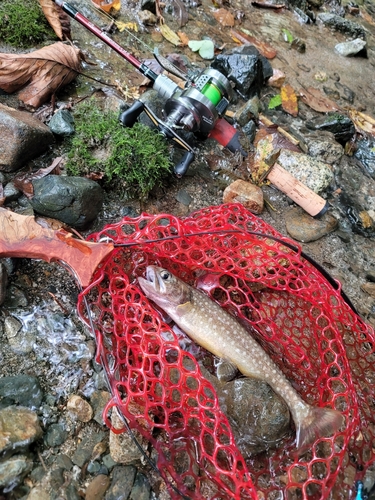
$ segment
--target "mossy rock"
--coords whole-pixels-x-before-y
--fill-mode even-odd
[[[67,173],[71,175],[88,175],[94,173],[103,178],[103,184],[105,188],[116,192],[123,198],[128,199],[135,198],[146,199],[150,191],[156,186],[162,185],[163,179],[171,174],[171,162],[168,142],[162,135],[144,125],[137,123],[131,128],[125,128],[120,125],[117,112],[100,109],[95,98],[91,98],[78,105],[74,112],[76,134],[70,141],[70,149],[68,153]]]
[[[56,39],[56,35],[44,15],[38,0],[0,0],[0,41],[11,46],[21,47],[31,47],[42,42],[47,39]]]

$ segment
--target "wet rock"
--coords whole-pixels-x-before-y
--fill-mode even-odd
[[[362,52],[365,56],[365,52],[364,50],[366,46],[366,42],[360,38],[358,38],[352,41],[340,43],[335,46],[335,52],[341,55],[346,57],[353,56],[357,55]]]
[[[7,270],[5,265],[0,261],[0,306],[2,305],[5,299],[8,281],[8,275]]]
[[[103,415],[103,411],[106,405],[110,401],[111,397],[110,393],[106,391],[95,391],[92,395],[90,401],[94,411],[94,420],[100,424],[100,425],[104,425]]]
[[[355,22],[346,19],[338,15],[330,13],[325,12],[317,14],[317,17],[324,25],[351,37],[365,39],[366,35],[365,29],[359,24]]]
[[[105,500],[116,500],[127,499],[129,496],[133,486],[137,469],[133,466],[127,465],[129,466],[118,466],[113,469],[111,485],[106,494]]]
[[[224,190],[223,199],[223,203],[240,203],[249,210],[253,213],[258,214],[262,213],[264,201],[262,189],[254,184],[239,179],[232,183]]]
[[[362,139],[357,142],[357,149],[354,155],[361,163],[365,169],[368,174],[375,180],[375,141],[368,139]]]
[[[4,462],[0,462],[0,488],[13,487],[21,482],[24,476],[29,473],[32,468],[33,464],[31,460],[27,457],[22,455],[17,455],[8,459]]]
[[[355,133],[355,129],[354,125],[352,121],[348,116],[338,113],[328,113],[323,116],[318,116],[305,122],[306,127],[312,130],[318,130],[331,132],[334,136],[337,141],[346,142],[350,140]]]
[[[117,464],[118,466],[117,462],[114,461],[110,454],[106,454],[108,455],[103,456],[102,461],[104,466],[107,467],[108,470],[112,470]]]
[[[290,421],[290,415],[288,407],[283,399],[274,392],[268,384],[262,381],[246,377],[237,379],[223,384],[219,382],[217,378],[209,373],[206,369],[202,368],[205,377],[212,383],[219,398],[220,406],[224,408],[234,433],[237,444],[245,457],[256,454],[276,445],[279,440],[283,438],[289,429]]]
[[[294,207],[285,213],[285,222],[287,231],[291,237],[300,242],[308,242],[315,241],[335,230],[338,226],[338,222],[336,218],[328,212],[318,219],[312,217],[299,207]]]
[[[47,446],[54,447],[62,445],[66,440],[68,436],[68,433],[66,429],[64,424],[60,423],[56,423],[58,424],[53,424],[48,427],[44,440]]]
[[[34,195],[30,201],[34,210],[40,214],[57,219],[71,226],[78,228],[83,228],[96,218],[101,208],[103,200],[103,192],[99,185],[95,182],[86,178],[76,177],[66,177],[54,175],[50,175],[43,178],[33,181]]]
[[[336,89],[337,88],[340,92],[340,97],[352,104],[354,102],[355,94],[349,87],[339,82],[335,82]]]
[[[0,135],[1,139],[0,156],[0,170],[7,171],[13,171],[19,169],[28,161],[42,154],[54,141],[53,135],[47,126],[27,112],[19,111],[4,105],[0,104]]]
[[[141,459],[143,455],[129,434],[126,431],[121,434],[116,434],[110,431],[109,445],[111,458],[116,462],[127,465],[137,460]],[[112,425],[117,429],[122,429],[124,425],[116,409],[114,409],[112,413]],[[133,431],[135,437],[142,447],[146,447],[147,443],[140,433],[136,431]]]
[[[69,399],[67,403],[67,409],[75,415],[79,421],[84,422],[89,422],[93,415],[93,411],[89,403],[79,396],[77,395],[72,395]]]
[[[66,109],[61,109],[55,112],[48,125],[51,131],[57,135],[66,136],[72,135],[75,131],[74,126],[74,119],[71,113]]]
[[[95,446],[101,441],[103,440],[106,434],[101,431],[97,433],[91,433],[88,428],[86,433],[83,434],[82,439],[72,457],[72,461],[76,466],[83,467],[83,465],[89,461],[92,457]]]
[[[273,75],[272,67],[265,57],[260,55],[259,51],[254,47],[249,45],[233,49],[225,53],[221,53],[216,57],[211,66],[226,75],[228,79],[234,83],[238,91],[245,96],[250,97],[259,94],[265,80]]]
[[[312,157],[316,158],[321,161],[331,165],[339,162],[344,153],[344,147],[336,141],[334,136],[331,132],[323,131],[311,132],[303,135],[302,141],[304,146],[303,150],[309,154]],[[302,146],[301,141],[300,144]]]
[[[72,461],[71,460],[67,455],[62,453],[63,454],[59,454],[56,458],[55,463],[58,467],[69,471],[70,470],[72,469],[73,465]]]
[[[34,412],[27,408],[12,406],[0,410],[0,455],[10,451],[24,451],[32,443],[42,436],[42,432],[37,415]]]
[[[8,340],[9,346],[12,350],[14,352],[18,354],[28,354],[33,350],[35,342],[35,336],[30,332],[26,331],[22,328],[22,324],[19,320],[12,316],[8,316],[5,320],[4,324],[4,328],[6,336]]]
[[[17,199],[22,195],[21,190],[20,192],[18,188],[16,188],[13,182],[10,182],[5,185],[3,194],[6,199],[7,202],[16,200]]]
[[[0,385],[0,407],[3,400],[7,400],[9,404],[17,404],[24,407],[33,408],[39,408],[42,402],[43,394],[38,380],[36,377],[29,375],[18,375],[14,376],[2,377]]]
[[[328,187],[333,178],[333,173],[328,165],[306,155],[282,149],[277,162],[286,170],[313,191],[319,193]]]
[[[254,121],[251,120],[241,129],[248,138],[250,142],[253,142],[254,139],[256,134],[256,126]]]
[[[150,484],[147,478],[143,473],[137,472],[137,473],[133,487],[128,500],[149,500],[150,496],[150,491],[151,489]]]
[[[8,309],[12,309],[23,308],[28,305],[28,300],[24,292],[19,288],[12,284],[8,286],[8,288],[4,302],[4,306]]]
[[[255,96],[249,100],[242,106],[237,110],[234,116],[235,121],[243,128],[250,120],[254,119],[258,119],[259,115],[260,103],[258,96]]]
[[[95,477],[94,477],[87,487],[85,493],[85,500],[99,500],[103,499],[106,492],[110,483],[110,478],[105,475],[101,474]]]

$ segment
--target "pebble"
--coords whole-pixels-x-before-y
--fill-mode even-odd
[[[107,391],[95,391],[92,395],[90,399],[91,405],[93,409],[94,413],[94,420],[101,425],[105,425],[103,418],[103,411],[108,402],[110,401],[111,397],[110,393]]]
[[[307,155],[283,149],[282,148],[278,161],[279,164],[292,175],[313,191],[318,194],[327,188],[333,179],[333,173],[330,167],[326,164]]]
[[[237,110],[234,116],[235,121],[242,127],[246,125],[252,118],[258,119],[259,115],[260,103],[258,96],[254,96],[250,99],[242,106]]]
[[[28,331],[23,331],[22,324],[19,320],[12,316],[8,316],[5,320],[4,325],[5,334],[8,340],[9,346],[14,353],[19,354],[26,354],[30,353],[33,349],[36,341],[35,335]]]
[[[273,75],[268,79],[267,84],[272,87],[278,88],[282,87],[285,81],[286,77],[285,73],[278,69],[273,68]]]
[[[139,10],[137,14],[142,24],[149,25],[153,25],[157,24],[157,16],[150,11],[146,10]]]
[[[132,490],[130,494],[129,500],[149,500],[150,496],[151,487],[149,482],[146,476],[140,472],[137,473]]]
[[[60,109],[54,114],[50,121],[48,125],[52,132],[56,134],[56,135],[67,136],[74,134],[75,131],[74,126],[74,119],[71,113],[66,109]]]
[[[232,183],[224,190],[223,197],[223,203],[241,203],[242,205],[253,213],[258,214],[262,212],[264,203],[263,194],[262,190],[256,185],[246,181],[241,180],[237,180]]]
[[[307,243],[308,242],[315,241],[335,230],[338,226],[338,222],[336,218],[328,212],[320,218],[313,218],[302,209],[299,207],[294,207],[285,213],[285,222],[287,231],[291,237],[298,241]]]
[[[126,466],[117,466],[113,469],[111,486],[108,490],[106,495],[105,500],[117,500],[128,499],[132,489],[134,482],[137,470],[134,466],[128,465]]]
[[[93,479],[89,484],[86,489],[85,494],[85,500],[99,500],[103,499],[106,492],[110,483],[110,479],[107,475],[100,474],[93,478]],[[119,500],[126,497],[119,496],[118,499]]]
[[[23,407],[10,406],[1,410],[0,411],[0,454],[13,450],[14,451],[23,450],[42,436],[42,430],[40,426],[37,414],[31,410]]]
[[[66,429],[64,424],[60,423],[56,423],[58,424],[53,424],[48,427],[44,440],[47,446],[54,447],[62,445],[68,437],[68,433]]]
[[[107,433],[102,431],[94,433],[90,432],[90,428],[87,428],[87,433],[85,433],[81,436],[81,440],[78,445],[71,459],[76,466],[81,467],[92,459],[93,454],[95,445],[104,440]]]
[[[111,431],[110,432],[109,444],[110,454],[112,458],[116,463],[125,464],[129,464],[140,459],[144,456],[126,430],[122,434],[117,434]],[[113,409],[112,414],[112,424],[116,430],[124,427],[123,423],[118,413],[117,409]],[[133,430],[133,434],[139,443],[143,448],[147,447],[147,442],[137,430]]]
[[[77,395],[72,395],[69,399],[67,403],[67,409],[75,415],[79,421],[84,422],[88,422],[92,419],[93,415],[93,410],[88,402],[81,397]]]
[[[34,463],[27,457],[23,455],[14,455],[8,459],[4,462],[0,462],[0,488],[12,487],[21,482],[24,476],[30,472]]]
[[[16,200],[17,199],[22,195],[21,191],[17,188],[13,182],[9,182],[5,185],[4,189],[4,193],[3,194],[6,199],[7,202]]]
[[[8,309],[12,309],[23,308],[28,305],[28,300],[24,292],[19,288],[12,284],[8,286],[8,287],[4,302],[4,306]]]
[[[69,471],[70,470],[72,469],[73,465],[73,464],[70,458],[65,454],[61,453],[56,458],[55,463],[58,467]]]
[[[191,203],[192,202],[192,198],[188,192],[184,189],[180,189],[177,194],[176,196],[176,200],[184,205],[189,206]]]
[[[0,263],[0,306],[4,302],[6,295],[7,286],[8,282],[8,275],[7,270],[5,266],[1,261]]]
[[[357,38],[357,39],[347,42],[340,43],[335,46],[335,52],[343,56],[347,57],[356,55],[364,49],[366,45],[366,41],[362,40],[361,38]]]

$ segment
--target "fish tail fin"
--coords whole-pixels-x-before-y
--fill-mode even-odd
[[[339,411],[328,408],[314,407],[310,407],[310,410],[307,416],[301,421],[296,424],[296,444],[299,452],[305,452],[315,440],[321,437],[328,437],[338,431],[344,422],[344,417]]]

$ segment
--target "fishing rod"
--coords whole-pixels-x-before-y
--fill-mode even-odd
[[[232,87],[229,80],[220,72],[212,68],[206,68],[194,79],[185,78],[185,86],[181,89],[178,84],[164,74],[158,74],[112,39],[102,30],[88,19],[73,6],[62,0],[53,0],[61,9],[78,22],[116,52],[153,83],[153,87],[165,102],[162,113],[165,118],[161,119],[140,99],[135,101],[130,108],[122,112],[119,117],[120,123],[126,127],[132,127],[142,112],[146,113],[160,133],[186,151],[181,160],[174,168],[174,172],[177,177],[182,177],[196,157],[193,149],[178,133],[183,130],[191,132],[199,139],[212,138],[233,152],[240,151],[243,156],[247,156],[239,141],[238,131],[225,120],[224,116],[232,98]],[[163,68],[175,74],[171,65],[165,65],[165,58],[156,58]]]

